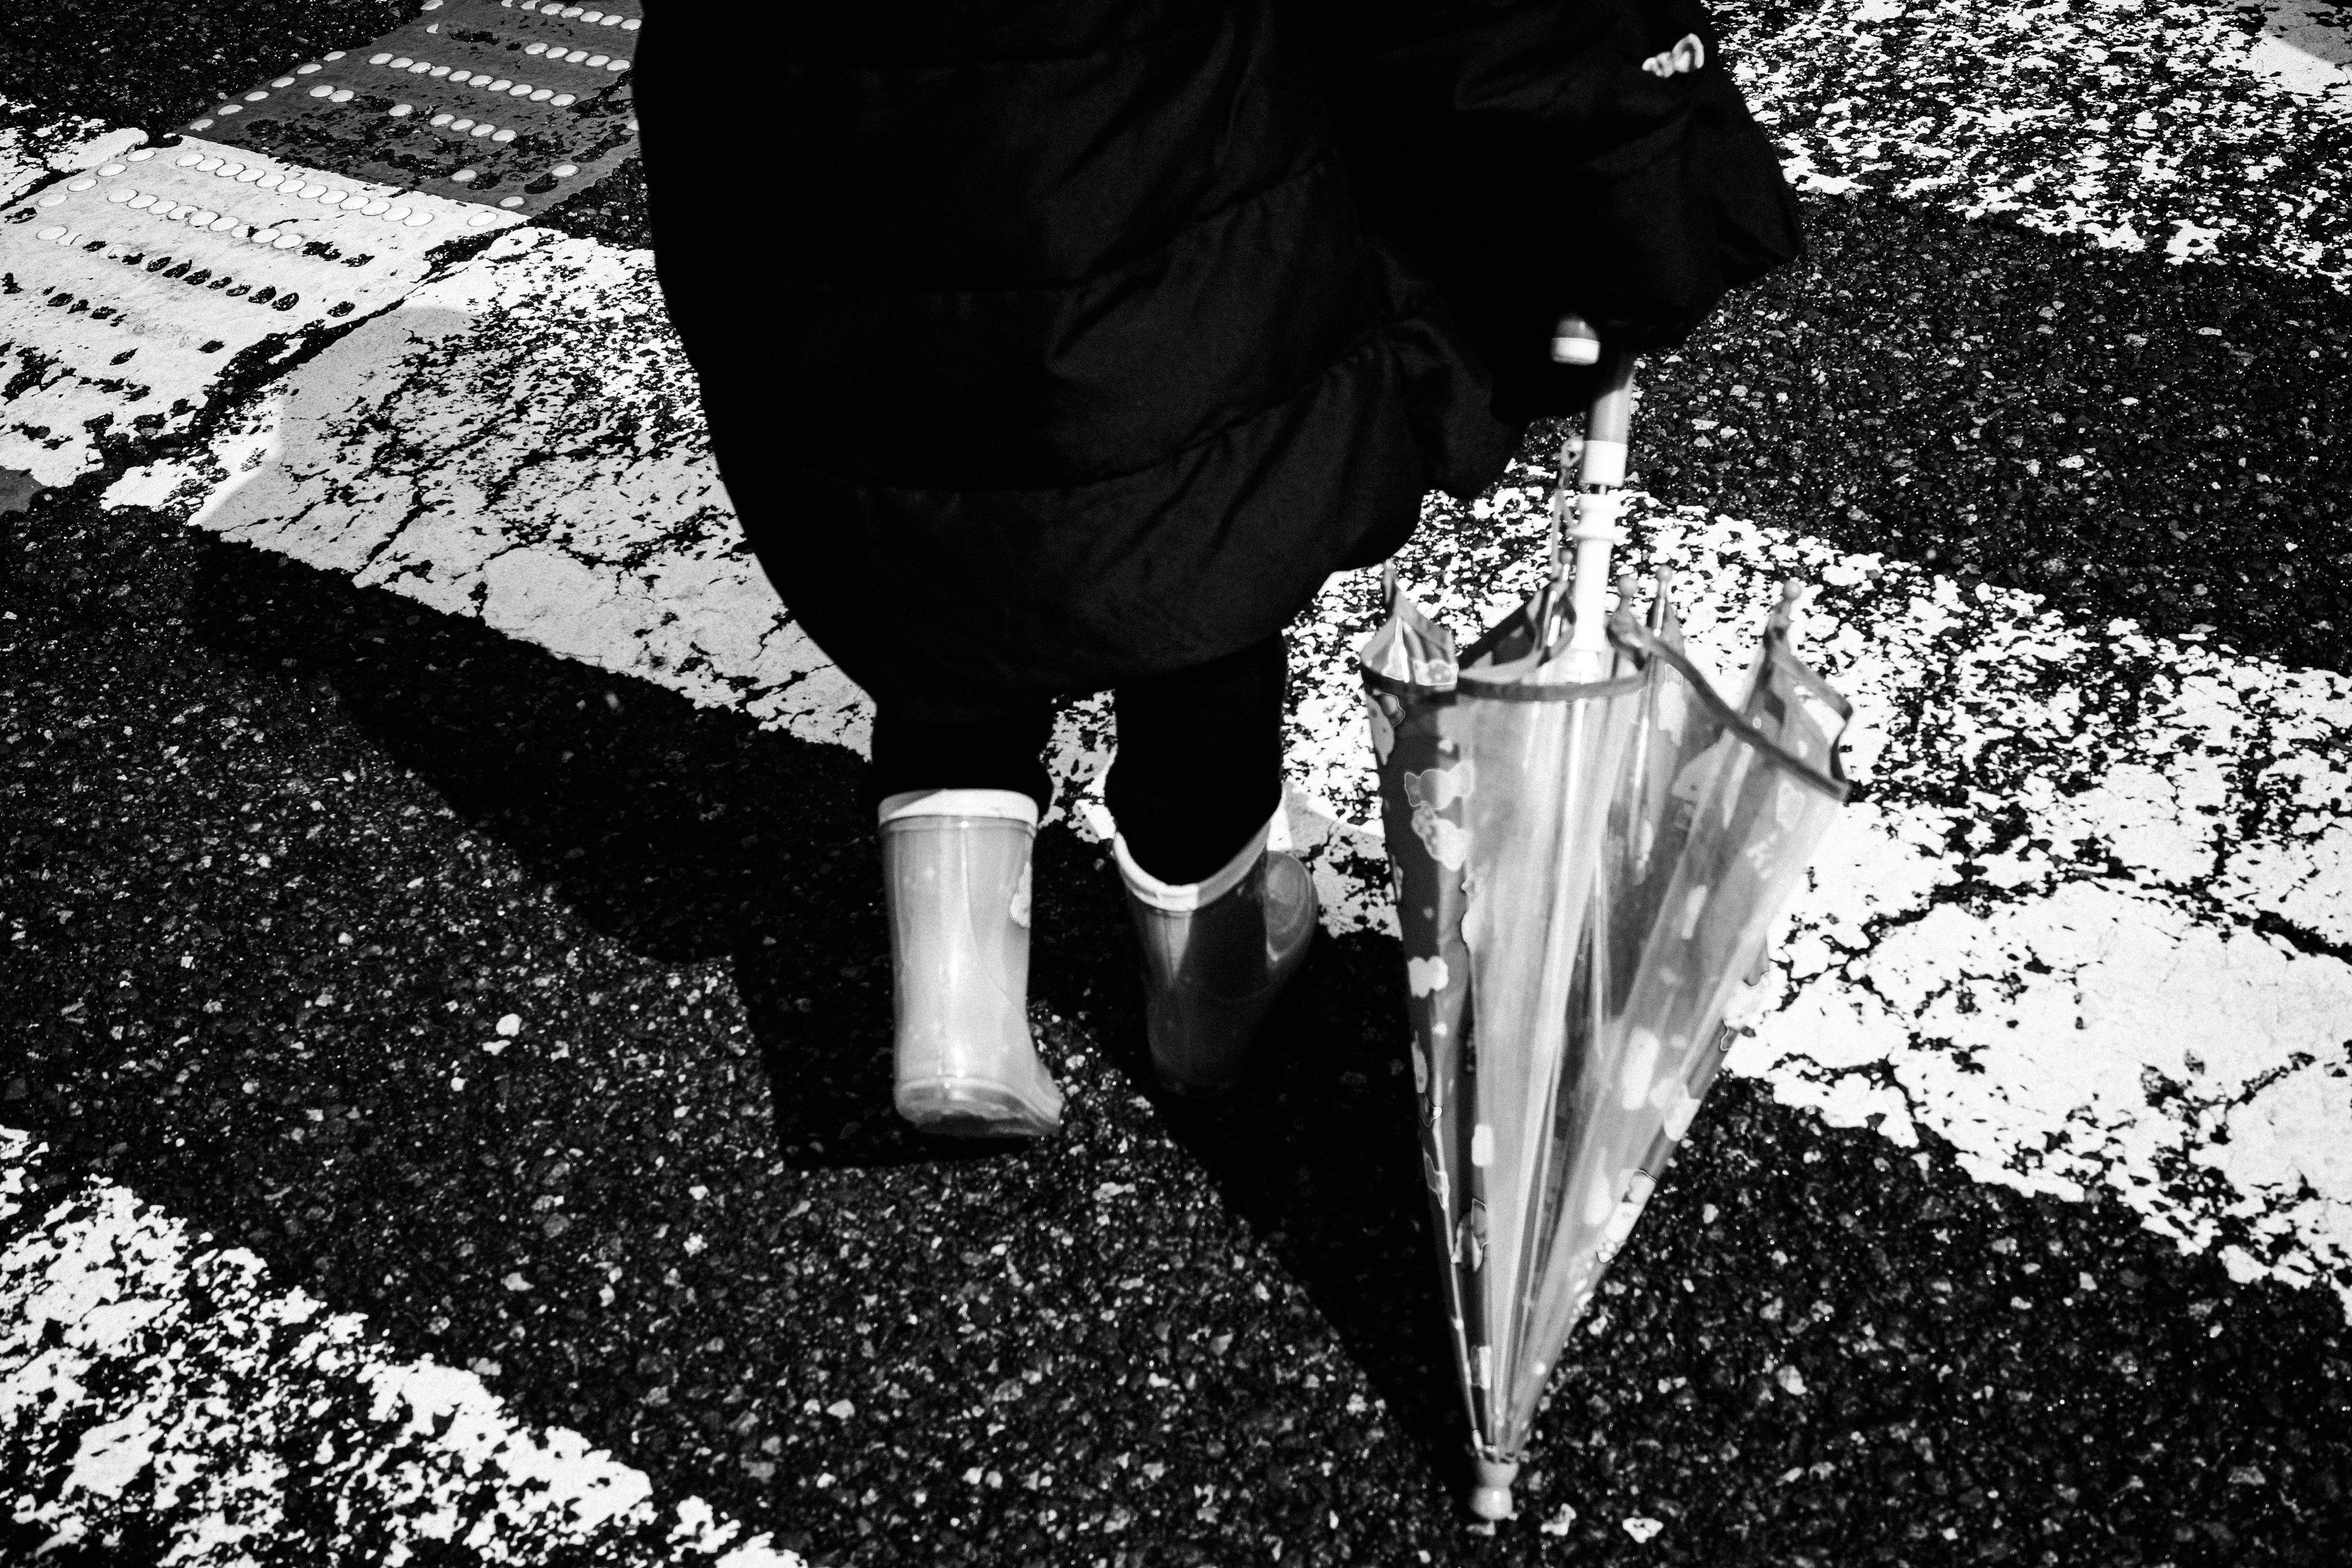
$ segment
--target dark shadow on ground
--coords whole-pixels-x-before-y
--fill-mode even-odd
[[[1410,1436],[1431,1470],[1449,1476],[1461,1466],[1466,1435],[1426,1227],[1427,1199],[1413,1125],[1413,1091],[1405,1068],[1401,953],[1389,938],[1319,934],[1307,964],[1265,1025],[1249,1078],[1230,1095],[1206,1101],[1164,1095],[1153,1082],[1145,1045],[1141,992],[1116,873],[1087,873],[1097,847],[1052,833],[1041,839],[1037,878],[1041,914],[1033,983],[1040,998],[1058,1011],[1093,1005],[1099,1035],[1130,1080],[1154,1100],[1164,1129],[1201,1166],[1223,1200],[1274,1253],[1386,1402],[1391,1420]],[[1113,961],[1085,951],[1108,928],[1117,928]],[[1094,985],[1089,996],[1072,995],[1082,976]]]
[[[878,903],[879,861],[859,795],[865,763],[846,749],[799,741],[642,680],[602,672],[397,596],[248,547],[214,543],[205,548],[187,607],[191,630],[218,650],[328,681],[349,719],[392,758],[432,785],[466,826],[497,841],[593,927],[646,955],[672,962],[728,960],[773,1089],[780,1142],[792,1163],[859,1166],[985,1158],[1000,1148],[914,1135],[890,1116],[888,942]]]
[[[863,763],[845,749],[800,742],[644,682],[601,672],[288,560],[236,545],[207,548],[188,608],[193,630],[221,650],[328,679],[349,717],[390,755],[430,783],[467,826],[496,839],[593,924],[638,951],[675,961],[727,957],[772,1090],[783,1158],[795,1167],[863,1167],[1009,1157],[1012,1148],[914,1134],[890,1110],[890,970],[875,841],[859,800]],[[1128,915],[1099,847],[1055,827],[1039,837],[1033,1001],[1053,1016],[1087,1015],[1130,1082],[1157,1100],[1169,1133],[1202,1164],[1222,1197],[1276,1252],[1433,1463],[1455,1464],[1465,1436],[1424,1233],[1425,1205],[1401,1051],[1398,958],[1391,941],[1325,938],[1267,1027],[1258,1071],[1234,1097],[1206,1104],[1169,1100],[1151,1090]]]
[[[1403,1061],[1402,957],[1393,940],[1368,935],[1334,939],[1325,932],[1293,988],[1268,1022],[1254,1076],[1231,1097],[1209,1103],[1163,1099],[1160,1110],[1171,1135],[1206,1169],[1223,1198],[1271,1247],[1381,1396],[1393,1424],[1411,1436],[1426,1471],[1452,1478],[1463,1469],[1468,1436],[1427,1228],[1428,1198],[1413,1123],[1414,1095]]]

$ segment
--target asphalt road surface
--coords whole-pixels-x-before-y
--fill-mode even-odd
[[[1727,10],[1741,72],[1803,189],[1813,250],[1644,372],[1636,553],[1684,568],[1698,642],[1731,660],[1784,571],[1822,584],[1808,647],[1857,700],[1856,802],[1779,941],[1779,976],[1559,1372],[1509,1521],[1477,1526],[1459,1506],[1465,1434],[1424,1230],[1396,943],[1385,932],[1348,650],[1370,624],[1366,586],[1339,582],[1304,622],[1291,818],[1335,912],[1244,1094],[1205,1109],[1152,1094],[1126,917],[1096,822],[1103,717],[1075,708],[1056,745],[1066,809],[1040,838],[1032,1017],[1071,1099],[1062,1135],[1033,1150],[940,1146],[889,1110],[889,975],[874,841],[856,807],[863,710],[776,608],[732,539],[648,285],[634,163],[529,223],[464,234],[377,302],[142,386],[28,344],[45,310],[38,203],[144,180],[217,99],[411,21],[415,5],[47,5],[0,41],[0,195],[35,207],[0,252],[0,1557],[68,1563],[570,1563],[1203,1564],[1260,1563],[2336,1563],[2352,1540],[2352,40],[2328,5],[2001,7],[1847,3]],[[1525,586],[1557,436],[1540,428],[1494,495],[1431,510],[1407,576],[1465,627]]]

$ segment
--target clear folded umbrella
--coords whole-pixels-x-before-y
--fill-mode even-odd
[[[1562,1347],[1692,1120],[1722,1059],[1722,1019],[1734,990],[1759,965],[1768,931],[1846,792],[1834,756],[1848,706],[1788,647],[1792,590],[1772,614],[1743,700],[1727,702],[1686,658],[1663,577],[1647,617],[1604,614],[1602,594],[1622,468],[1630,363],[1593,409],[1573,504],[1564,483],[1553,514],[1577,548],[1572,584],[1558,547],[1550,582],[1464,653],[1390,581],[1390,616],[1360,651],[1407,970],[1414,1074],[1433,1217],[1478,1469],[1473,1510],[1501,1518],[1535,1413]]]

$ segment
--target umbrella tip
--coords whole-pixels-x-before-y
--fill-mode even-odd
[[[1470,1510],[1479,1520],[1500,1521],[1513,1517],[1515,1510],[1511,1489],[1519,1468],[1518,1462],[1496,1460],[1479,1456],[1474,1458],[1474,1486],[1469,1498]]]

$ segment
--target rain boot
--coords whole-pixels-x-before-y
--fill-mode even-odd
[[[1033,800],[1018,793],[986,789],[908,792],[886,798],[878,813],[891,933],[895,1005],[895,1105],[901,1117],[926,1131],[949,1135],[1034,1137],[1058,1128],[1062,1093],[1035,1051],[1026,1016],[1032,843],[1038,812]]]
[[[1113,845],[1142,949],[1147,996],[1147,1032],[1155,1071],[1163,1087],[1181,1095],[1207,1095],[1223,1091],[1239,1080],[1255,1032],[1282,988],[1302,963],[1317,925],[1318,902],[1311,877],[1294,855],[1266,848],[1266,830],[1261,830],[1227,866],[1198,884],[1174,885],[1159,880],[1137,864],[1121,837]]]

